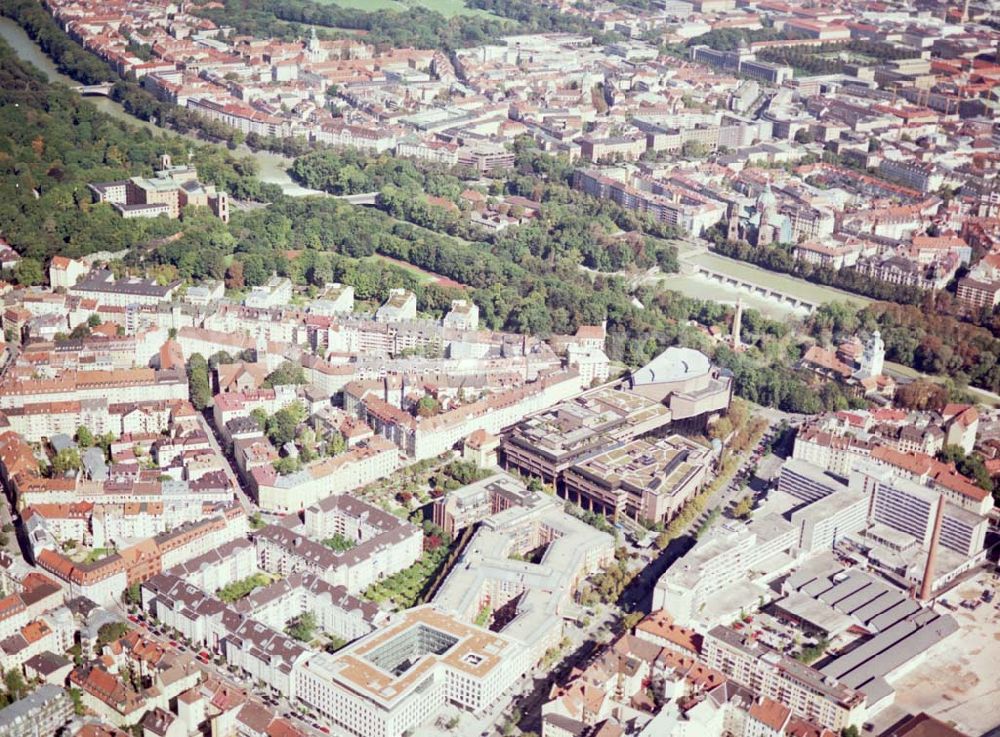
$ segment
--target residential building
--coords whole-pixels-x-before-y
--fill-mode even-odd
[[[789,708],[792,713],[837,733],[849,726],[860,728],[867,717],[867,700],[865,695],[778,651],[773,650],[738,631],[720,625],[713,628],[705,635],[703,643],[703,657],[706,664],[748,688],[758,696],[769,698]]]
[[[68,692],[60,686],[45,684],[40,686],[23,698],[16,701],[0,710],[0,737],[47,737],[58,732],[74,714],[73,703]]]

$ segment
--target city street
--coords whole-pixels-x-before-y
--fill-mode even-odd
[[[775,410],[754,407],[754,414],[765,418],[768,422],[768,429],[758,443],[743,454],[740,464],[733,473],[729,482],[710,499],[701,514],[677,537],[648,564],[631,583],[622,596],[620,604],[624,611],[650,611],[652,604],[652,593],[656,582],[670,566],[690,550],[696,541],[693,534],[716,508],[724,510],[750,493],[762,493],[766,483],[748,477],[752,469],[759,465],[771,467],[781,460],[771,455],[763,455],[764,444],[774,435],[777,426],[783,421],[793,425],[801,421],[801,416],[792,415]]]
[[[256,511],[256,507],[244,489],[240,480],[234,470],[234,460],[231,455],[224,452],[211,424],[202,413],[198,413],[198,418],[207,436],[213,451],[220,456],[226,458],[227,462],[224,468],[227,476],[234,489],[237,499],[246,514],[250,516]]]
[[[248,701],[252,701],[287,718],[311,737],[319,737],[323,735],[333,735],[337,737],[351,737],[348,733],[337,730],[314,718],[306,718],[297,712],[289,701],[282,697],[273,697],[265,693],[266,689],[259,689],[251,678],[242,678],[231,672],[227,667],[217,665],[212,658],[207,664],[196,656],[202,649],[189,643],[174,639],[163,629],[148,621],[132,622],[127,607],[117,602],[115,608],[122,617],[128,619],[130,626],[139,627],[146,637],[157,642],[166,649],[191,655],[195,664],[206,677],[210,677],[223,683],[232,689],[246,693]],[[320,724],[321,729],[313,726],[314,723]]]

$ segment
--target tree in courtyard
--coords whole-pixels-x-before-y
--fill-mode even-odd
[[[242,262],[234,259],[227,269],[225,277],[225,286],[230,289],[242,289],[245,285],[244,270]]]
[[[127,605],[131,605],[138,606],[141,602],[141,595],[139,583],[135,583],[124,590],[122,598]]]
[[[740,519],[748,519],[751,515],[753,507],[753,499],[751,496],[747,495],[740,500],[733,509],[733,516]]]
[[[644,613],[640,611],[632,612],[625,615],[622,620],[622,629],[627,632],[632,630],[644,617]]]
[[[76,442],[83,448],[88,448],[94,445],[94,437],[90,430],[86,427],[81,425],[77,428],[76,435]]]
[[[51,466],[53,475],[62,475],[70,471],[79,470],[81,464],[79,452],[75,447],[61,449],[53,458]]]
[[[212,398],[208,364],[204,356],[199,353],[193,353],[190,358],[187,369],[191,401],[197,409],[202,410],[206,408],[211,404]]]
[[[19,669],[17,668],[12,668],[4,674],[4,684],[8,694],[12,701],[16,701],[24,697],[27,692],[27,685]]]
[[[294,473],[299,470],[300,466],[299,460],[290,456],[285,456],[273,462],[273,467],[278,474],[283,475],[288,475]]]
[[[302,367],[289,361],[285,361],[280,365],[266,377],[263,383],[263,388],[272,388],[276,386],[289,385],[299,385],[307,383]]]
[[[332,457],[338,455],[346,450],[346,441],[342,433],[338,431],[333,431],[327,438],[327,454]]]
[[[266,433],[273,444],[279,446],[291,441],[296,437],[298,426],[305,420],[307,415],[304,406],[298,402],[294,402],[288,406],[277,411],[273,416],[268,419],[266,426]]]
[[[440,412],[440,404],[436,398],[430,395],[425,395],[418,400],[417,405],[417,412],[418,416],[426,418],[436,415]]]
[[[15,275],[19,284],[23,286],[35,286],[43,283],[45,277],[42,265],[37,259],[31,258],[22,258],[18,263],[15,269]]]
[[[287,634],[297,640],[304,642],[310,642],[314,637],[317,624],[315,615],[311,612],[305,612],[292,620],[286,630]]]
[[[256,423],[259,429],[263,431],[266,429],[268,417],[265,409],[258,407],[250,411],[250,416]]]
[[[128,626],[123,622],[114,622],[101,625],[98,631],[97,644],[98,648],[110,643],[118,640],[126,634],[128,630]]]

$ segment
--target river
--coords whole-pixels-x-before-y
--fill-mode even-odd
[[[12,48],[21,60],[30,63],[42,72],[51,81],[58,81],[72,87],[79,86],[73,79],[59,72],[53,62],[14,20],[0,16],[0,35]],[[263,181],[280,185],[285,193],[292,196],[299,196],[324,193],[302,187],[292,180],[287,171],[292,162],[291,158],[265,151],[255,152],[241,145],[234,153],[254,158],[258,164],[259,177]],[[157,135],[169,133],[176,135],[182,135],[159,127],[152,123],[140,120],[124,111],[120,104],[106,97],[96,96],[87,98],[100,110],[131,125],[143,127]],[[201,144],[207,143],[192,135],[184,136]]]

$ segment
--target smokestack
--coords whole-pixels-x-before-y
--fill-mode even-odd
[[[944,504],[944,497],[939,495],[937,501],[934,524],[924,572],[923,580],[919,594],[920,601],[926,601],[931,598],[935,562],[942,524]]]
[[[741,296],[737,302],[735,314],[733,319],[732,330],[732,341],[734,350],[738,351],[741,346],[741,328],[743,308]]]

